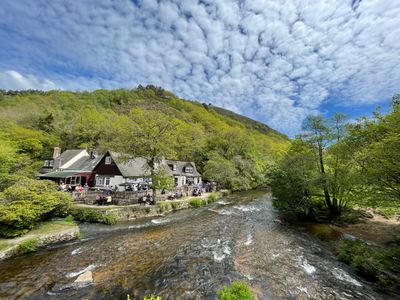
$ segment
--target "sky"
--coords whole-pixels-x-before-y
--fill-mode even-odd
[[[140,84],[153,84],[171,91],[180,97],[214,104],[263,122],[275,129],[292,136],[299,132],[302,122],[307,115],[322,114],[329,116],[336,112],[346,112],[350,119],[369,114],[377,106],[389,108],[392,96],[400,90],[400,0],[185,0],[82,0],[76,1],[46,0],[0,0],[0,89],[12,90],[33,89],[93,90],[98,89],[133,88]]]

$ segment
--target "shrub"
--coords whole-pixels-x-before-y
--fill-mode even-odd
[[[73,217],[76,220],[81,222],[96,223],[103,223],[108,225],[112,225],[116,223],[118,218],[114,215],[107,215],[98,210],[94,208],[78,207],[72,207],[69,211],[69,212]]]
[[[256,299],[248,285],[246,283],[238,281],[234,281],[230,286],[226,286],[221,290],[218,293],[218,300],[254,300]]]
[[[151,210],[150,207],[146,207],[145,210],[146,213],[150,213]]]
[[[193,207],[197,208],[202,206],[203,204],[203,200],[198,198],[193,198],[195,199],[191,199],[189,202],[190,206]]]
[[[37,222],[45,220],[55,216],[65,215],[65,213],[72,201],[68,194],[56,190],[54,183],[46,181],[42,181],[27,179],[23,181],[19,181],[15,184],[7,188],[0,195],[1,200],[0,209],[0,236],[9,238],[18,236],[25,233],[34,227]]]
[[[38,246],[38,242],[37,239],[33,238],[32,239],[28,239],[24,241],[20,242],[22,243],[18,245],[17,250],[16,250],[18,254],[24,254],[35,251],[36,250]]]
[[[145,296],[143,300],[162,300],[161,296],[157,296],[152,295],[148,296]]]
[[[179,208],[179,203],[177,202],[171,202],[171,206],[173,210],[175,210]]]
[[[362,241],[356,240],[346,240],[337,248],[337,255],[339,259],[352,267],[355,271],[358,274],[365,277],[370,280],[388,288],[396,289],[400,288],[399,278],[400,272],[400,265],[398,262],[400,258],[400,247],[397,246],[384,249],[371,246]]]
[[[212,203],[216,201],[217,200],[217,196],[214,194],[210,194],[207,198],[207,202],[210,203]]]
[[[64,221],[71,223],[75,222],[74,221],[74,217],[70,214],[68,216],[64,218]]]
[[[166,202],[160,202],[156,205],[158,206],[158,211],[161,213],[167,211],[169,211],[171,207],[170,203]]]

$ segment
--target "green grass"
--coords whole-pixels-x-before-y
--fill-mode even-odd
[[[76,226],[75,224],[67,221],[63,221],[62,220],[58,221],[53,221],[41,223],[36,226],[31,232],[33,234],[41,234],[52,233],[50,232],[65,230]]]
[[[36,250],[38,246],[38,242],[36,238],[32,238],[23,241],[19,244],[16,250],[18,254],[24,254],[32,252]]]

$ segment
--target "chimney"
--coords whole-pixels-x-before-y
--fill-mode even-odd
[[[97,151],[95,150],[91,150],[89,154],[90,154],[90,158],[93,159],[95,159],[97,156]]]
[[[54,159],[58,158],[61,154],[61,148],[57,147],[54,147],[53,154],[53,159]]]

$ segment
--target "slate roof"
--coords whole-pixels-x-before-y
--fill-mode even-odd
[[[172,174],[176,176],[191,176],[198,177],[202,175],[197,171],[197,170],[196,166],[194,162],[182,161],[169,160],[165,160],[164,163],[168,165],[174,165],[176,166],[176,170],[172,170],[169,168]],[[191,173],[185,172],[185,167],[189,165],[191,165],[193,168],[193,172]]]
[[[69,149],[71,150],[66,150],[63,152],[62,152],[60,156],[55,159],[54,160],[53,169],[55,170],[59,168],[60,167],[60,163],[61,161],[61,166],[66,163],[72,159],[77,155],[83,151],[83,149]]]
[[[150,177],[151,175],[150,168],[147,162],[146,158],[141,157],[126,159],[124,161],[124,155],[120,154],[116,152],[109,152],[113,160],[116,164],[121,173],[125,177]],[[200,177],[201,175],[197,170],[194,162],[181,161],[167,160],[162,160],[161,165],[166,171],[172,175],[177,176],[187,176]],[[193,172],[189,173],[185,172],[185,166],[190,165],[193,167]],[[176,165],[176,170],[171,170],[170,165]]]
[[[68,169],[76,169],[84,171],[93,171],[93,170],[98,163],[99,163],[102,158],[102,156],[98,156],[94,158],[92,158],[89,156],[84,156],[67,168]]]
[[[150,168],[145,158],[138,157],[136,158],[131,158],[127,160],[124,159],[123,155],[115,152],[109,152],[114,162],[115,162],[123,177],[147,177],[151,176]]]

